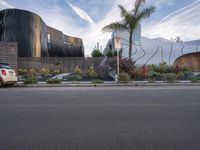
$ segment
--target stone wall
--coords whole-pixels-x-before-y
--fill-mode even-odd
[[[13,42],[0,42],[0,62],[3,63],[7,63],[11,65],[11,67],[17,70],[18,66],[18,52],[17,43]]]
[[[181,67],[185,67],[189,68],[193,71],[198,72],[200,72],[200,52],[194,52],[196,53],[192,53],[186,54],[176,59],[175,64],[174,62],[175,67],[177,65]]]

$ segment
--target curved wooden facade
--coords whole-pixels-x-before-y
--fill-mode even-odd
[[[177,65],[181,67],[185,67],[189,68],[193,71],[198,72],[200,72],[200,52],[196,52],[192,53],[186,54],[176,59],[174,63],[174,66],[178,66]]]
[[[83,43],[81,39],[65,35],[60,31],[50,27],[45,24],[41,17],[34,13],[25,10],[15,9],[7,9],[0,11],[0,42],[17,42],[18,46],[18,57],[31,57],[35,58],[46,57],[84,57],[84,52]]]

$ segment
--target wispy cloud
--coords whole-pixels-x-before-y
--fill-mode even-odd
[[[156,0],[155,5],[157,7],[161,7],[163,5],[172,5],[174,0]]]
[[[194,5],[199,3],[200,1],[200,0],[198,0],[196,1],[191,4],[176,11],[163,18],[161,21],[161,23],[167,20],[168,18],[169,20],[171,16],[172,17],[179,13],[183,12],[185,10],[189,9],[194,6]]]
[[[116,0],[113,4],[112,8],[110,10],[101,21],[100,21],[95,24],[91,25],[87,28],[84,29],[80,35],[82,35],[83,41],[84,39],[84,43],[86,50],[86,55],[92,54],[91,53],[91,52],[95,44],[98,42],[104,47],[105,47],[107,42],[111,36],[111,34],[109,33],[104,33],[102,32],[102,28],[106,25],[111,23],[112,22],[118,21],[121,20],[120,16],[119,7],[118,9],[118,4],[120,4],[124,6],[129,9],[133,6],[134,2],[133,0],[125,0],[127,1]]]
[[[150,37],[162,37],[170,39],[172,37],[180,36],[183,40],[199,39],[200,37],[200,27],[199,29],[200,20],[199,15],[200,17],[200,10],[199,12],[200,6],[200,0],[198,0],[193,3],[179,10],[174,12],[166,17],[160,22],[144,29],[144,35]]]
[[[0,9],[13,8],[15,7],[4,0],[0,0]]]
[[[67,1],[66,1],[68,4],[74,11],[79,17],[88,22],[91,24],[94,24],[94,20],[87,14],[87,12],[80,8]]]

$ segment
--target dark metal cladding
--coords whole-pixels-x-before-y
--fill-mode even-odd
[[[35,57],[48,56],[47,45],[47,43],[45,39],[46,30],[46,26],[45,24],[39,16],[35,14],[28,11],[15,9],[7,9],[0,12],[0,19],[1,25],[0,23],[1,28],[0,33],[0,41],[7,42],[17,42],[18,44],[18,56],[23,57]]]
[[[18,42],[18,56],[21,57],[39,57],[37,58],[44,57],[84,57],[83,43],[81,39],[72,37],[65,35],[61,32],[46,25],[40,16],[31,12],[25,10],[15,9],[8,9],[0,11],[0,41],[7,42]]]
[[[83,57],[84,55],[83,43],[81,39],[73,37],[72,37],[65,35],[60,31],[53,28],[47,26],[47,28],[48,36],[47,34],[48,40],[48,46],[49,56],[52,57]]]
[[[78,57],[82,57],[84,56],[84,52],[83,43],[81,39],[72,37],[65,35],[64,36],[64,50],[63,52],[67,55],[71,57],[75,56],[74,55]],[[70,49],[69,51],[67,50]]]

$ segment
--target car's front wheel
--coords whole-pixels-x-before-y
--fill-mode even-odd
[[[3,84],[1,80],[0,81],[0,87],[3,87]]]

